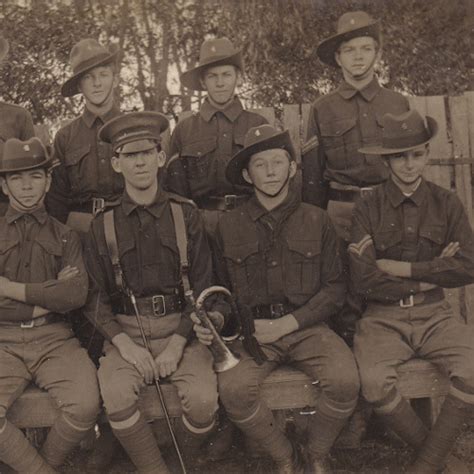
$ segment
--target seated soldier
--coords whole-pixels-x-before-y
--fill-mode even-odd
[[[418,451],[417,457],[409,472],[426,474],[435,473],[442,469],[463,423],[474,406],[474,328],[460,322],[444,297],[443,287],[457,287],[474,282],[474,237],[462,204],[456,195],[424,179],[422,174],[428,162],[429,143],[437,131],[436,121],[428,116],[425,123],[417,111],[411,111],[399,115],[385,114],[382,145],[361,149],[361,153],[382,155],[390,172],[390,179],[356,204],[353,217],[352,242],[349,247],[352,277],[359,293],[368,299],[369,305],[357,327],[354,348],[360,372],[363,396],[374,405],[375,411],[392,430]],[[396,388],[398,366],[414,357],[428,359],[450,375],[452,385],[434,427],[429,431]],[[458,463],[455,473],[464,472]]]
[[[100,403],[95,367],[73,334],[64,313],[82,306],[87,297],[88,279],[83,263],[80,240],[76,233],[47,214],[43,202],[51,182],[51,158],[38,137],[23,141],[13,138],[6,141],[0,164],[0,173],[3,192],[8,196],[9,204],[6,214],[0,219],[0,460],[21,473],[50,473],[63,463],[68,453],[80,442],[95,423]],[[60,414],[48,434],[39,454],[19,430],[6,419],[7,410],[31,382],[47,391],[60,409]]]
[[[217,239],[220,265],[217,271],[221,283],[231,289],[245,316],[244,342],[235,342],[234,349],[242,355],[242,361],[232,369],[218,374],[219,394],[229,417],[250,440],[264,449],[274,459],[278,473],[300,472],[302,468],[298,452],[278,426],[271,412],[259,395],[259,387],[266,377],[279,366],[288,363],[307,374],[320,392],[310,427],[307,446],[312,472],[328,472],[326,457],[341,429],[356,406],[359,387],[357,368],[352,353],[341,338],[328,328],[327,321],[343,305],[345,288],[337,248],[337,237],[326,212],[315,206],[301,202],[297,192],[290,189],[290,183],[296,172],[295,154],[288,131],[278,132],[268,124],[249,129],[245,138],[245,147],[232,158],[226,169],[227,178],[232,184],[253,186],[254,196],[239,208],[221,216],[217,230]],[[208,344],[213,340],[209,330],[196,324],[195,330],[202,343]]]
[[[211,285],[211,256],[203,223],[198,210],[193,203],[185,198],[166,193],[158,185],[158,172],[165,165],[166,156],[160,146],[160,134],[168,128],[168,121],[163,114],[152,112],[136,112],[113,118],[100,129],[99,138],[111,144],[115,154],[112,158],[112,167],[125,178],[125,191],[120,203],[95,218],[87,239],[87,263],[93,285],[85,314],[104,335],[106,340],[98,374],[101,392],[112,429],[140,473],[164,473],[168,471],[150,427],[138,408],[138,395],[141,388],[159,378],[168,380],[176,386],[184,414],[176,428],[176,435],[187,457],[193,456],[212,430],[217,406],[217,380],[213,370],[211,353],[195,340],[187,342],[193,327],[191,320],[183,314],[183,289],[190,285],[197,293]],[[188,241],[189,271],[181,265],[178,244]],[[143,325],[153,353],[146,351],[140,332],[139,319]],[[136,297],[140,315],[136,316],[129,296],[131,291]],[[183,226],[182,230],[174,226],[180,215]]]

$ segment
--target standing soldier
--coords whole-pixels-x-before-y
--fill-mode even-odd
[[[98,138],[98,130],[108,120],[120,114],[118,106],[115,102],[114,91],[118,85],[117,62],[118,51],[111,52],[94,39],[82,39],[71,49],[70,60],[73,76],[64,83],[61,92],[64,97],[71,97],[81,93],[85,102],[83,114],[59,130],[54,141],[55,159],[59,160],[60,165],[54,169],[52,185],[47,202],[49,212],[62,222],[67,222],[72,227],[85,232],[88,228],[92,215],[106,206],[109,202],[113,202],[121,195],[124,186],[122,177],[113,171],[110,161],[112,154],[111,146]]]
[[[17,138],[21,140],[27,140],[35,135],[32,119],[30,113],[22,107],[4,102],[0,102],[0,157],[1,155],[5,141],[10,138]],[[0,36],[0,62],[1,64],[8,54],[9,48],[9,42],[2,36]],[[8,199],[4,194],[0,192],[0,216],[4,215],[8,207]]]
[[[236,87],[242,82],[243,66],[241,51],[235,49],[231,41],[225,38],[205,40],[201,47],[198,66],[182,74],[181,83],[189,89],[208,92],[199,111],[178,123],[172,135],[170,149],[171,160],[168,165],[167,188],[171,191],[194,200],[202,212],[208,232],[212,235],[217,223],[219,212],[232,209],[246,200],[249,195],[248,187],[231,184],[225,177],[225,168],[232,156],[242,148],[244,136],[250,128],[267,122],[261,115],[244,110],[241,102],[235,94]]]
[[[309,375],[321,391],[309,430],[307,449],[311,463],[310,471],[320,474],[327,472],[326,455],[357,403],[359,384],[357,368],[351,350],[327,325],[328,319],[340,308],[345,289],[337,248],[337,236],[325,211],[301,201],[296,191],[291,190],[290,183],[296,172],[295,154],[288,132],[277,132],[270,124],[250,129],[245,138],[244,148],[232,158],[227,167],[227,179],[235,185],[249,187],[255,194],[238,209],[220,216],[216,238],[220,265],[217,269],[219,280],[233,292],[247,318],[243,328],[244,341],[236,343],[235,348],[243,358],[234,368],[218,374],[219,394],[230,419],[253,442],[264,449],[274,460],[279,473],[301,472],[298,453],[280,429],[271,412],[259,395],[260,384],[278,366],[288,363]],[[209,343],[212,339],[209,330],[196,325],[195,330],[202,342]],[[249,329],[254,324],[254,333]]]
[[[212,272],[210,251],[202,219],[194,204],[186,198],[166,193],[158,186],[158,170],[165,165],[166,157],[160,146],[160,134],[168,128],[168,121],[162,114],[151,112],[135,112],[118,117],[106,123],[99,133],[101,139],[113,145],[112,167],[125,178],[125,191],[120,203],[100,215],[94,220],[88,237],[87,260],[90,277],[94,283],[86,314],[106,337],[105,354],[101,359],[98,376],[105,407],[113,431],[140,472],[161,473],[168,472],[151,429],[138,409],[138,391],[156,378],[167,379],[176,386],[184,412],[176,433],[188,458],[197,455],[197,450],[213,429],[217,402],[217,383],[210,352],[195,340],[188,342],[193,323],[183,312],[183,289],[190,285],[197,294],[211,284]],[[151,344],[152,355],[143,347],[137,317],[141,320]],[[181,259],[179,249],[187,245],[189,264]],[[140,315],[135,314],[130,298],[130,291],[135,295]]]
[[[327,65],[340,68],[344,79],[337,90],[316,100],[310,111],[307,142],[303,149],[303,200],[327,210],[339,236],[348,244],[350,237],[351,213],[355,200],[360,196],[371,192],[373,186],[386,180],[389,174],[378,155],[367,155],[358,151],[362,146],[377,145],[381,140],[381,119],[386,112],[399,114],[409,109],[408,100],[400,94],[381,87],[374,75],[374,66],[381,55],[382,41],[379,22],[373,20],[366,12],[356,11],[343,14],[338,21],[337,34],[321,42],[317,50],[318,58]],[[364,303],[350,290],[346,304],[337,320],[338,332],[351,343],[355,322],[363,311]],[[348,268],[347,255],[345,251],[341,257]]]
[[[440,472],[463,424],[474,411],[474,328],[459,321],[444,296],[443,287],[458,287],[474,282],[474,237],[462,204],[455,194],[428,182],[421,176],[428,162],[429,143],[437,131],[436,121],[428,116],[425,122],[416,110],[399,115],[386,114],[383,121],[383,138],[380,146],[365,147],[360,151],[366,154],[383,155],[391,178],[375,189],[371,196],[358,202],[354,209],[351,243],[349,247],[352,279],[359,293],[368,299],[368,308],[358,323],[354,343],[354,350],[360,371],[363,394],[383,421],[404,440],[418,450],[416,462],[407,470],[413,474],[434,474]],[[415,356],[432,361],[450,375],[451,387],[433,428],[429,431],[396,388],[398,366]],[[469,471],[453,458],[452,472],[459,474]]]
[[[86,104],[83,113],[57,132],[54,142],[54,154],[60,165],[54,169],[51,190],[47,197],[47,209],[54,217],[80,232],[81,239],[88,230],[93,215],[119,198],[124,188],[123,177],[113,171],[110,160],[112,153],[111,145],[99,139],[98,130],[108,120],[120,114],[115,98],[115,90],[119,82],[117,58],[119,51],[112,52],[91,38],[79,41],[72,49],[70,55],[70,64],[74,75],[62,85],[61,93],[65,97],[71,97],[81,93]],[[96,364],[102,352],[103,338],[79,310],[72,314],[73,330]],[[117,445],[109,432],[103,431],[98,443],[88,458],[88,468],[102,470],[111,462]]]
[[[51,473],[63,463],[68,453],[80,442],[95,423],[100,404],[95,367],[73,334],[64,313],[84,305],[87,296],[88,278],[84,267],[80,240],[77,234],[47,214],[43,202],[50,185],[51,158],[38,137],[23,141],[13,138],[6,141],[0,163],[1,186],[10,201],[6,214],[0,219],[0,460],[21,473]],[[20,430],[7,420],[6,415],[9,408],[31,381],[47,391],[60,409],[60,414],[49,432],[40,454],[29,443]]]

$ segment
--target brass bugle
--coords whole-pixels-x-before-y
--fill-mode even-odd
[[[240,357],[232,352],[226,345],[221,336],[210,319],[204,306],[207,298],[212,295],[218,293],[222,293],[231,298],[232,296],[230,292],[227,288],[220,286],[212,286],[200,292],[202,293],[195,300],[192,290],[185,292],[185,299],[194,308],[196,315],[200,321],[202,326],[210,330],[213,337],[213,341],[209,347],[214,359],[214,370],[217,372],[223,372],[236,366],[240,361]]]

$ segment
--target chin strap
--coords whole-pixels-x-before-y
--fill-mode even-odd
[[[255,188],[260,192],[266,196],[269,197],[273,198],[276,197],[281,194],[281,193],[289,181],[290,179],[290,170],[289,168],[287,176],[284,182],[279,189],[279,190],[274,193],[268,193],[258,187],[254,184]]]
[[[30,211],[38,207],[39,205],[43,200],[46,194],[46,186],[42,194],[38,199],[33,205],[27,206],[23,204],[16,198],[14,194],[8,186],[8,183],[4,182],[7,187],[9,191],[9,195],[12,200],[16,203],[19,208],[19,210],[23,210]]]

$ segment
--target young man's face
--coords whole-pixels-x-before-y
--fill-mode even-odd
[[[158,169],[165,164],[166,154],[162,151],[158,151],[156,147],[154,149],[133,153],[122,153],[112,158],[112,166],[117,173],[122,173],[127,184],[138,190],[145,190],[154,185],[157,180]]]
[[[336,53],[336,61],[343,71],[343,73],[348,74],[351,78],[356,78],[364,76],[373,69],[378,51],[377,43],[374,38],[366,36],[362,37],[357,37],[342,43],[339,49]]]
[[[258,190],[268,196],[277,196],[289,186],[289,180],[296,174],[296,165],[294,161],[290,161],[288,154],[284,149],[269,149],[252,155],[249,161],[247,168],[242,171],[244,179]]]
[[[404,185],[410,185],[415,183],[422,174],[428,161],[429,146],[422,145],[414,149],[398,154],[391,155],[387,158],[388,165],[395,180]]]
[[[220,105],[226,104],[228,102],[233,98],[240,74],[235,66],[231,65],[223,65],[209,68],[204,71],[201,82],[211,99],[216,103]]]
[[[118,78],[114,71],[114,68],[111,64],[94,68],[83,75],[79,81],[79,89],[87,102],[96,106],[100,106],[113,99],[113,90],[118,84]]]
[[[44,168],[17,172],[7,174],[2,181],[2,189],[5,194],[9,196],[10,202],[14,199],[13,203],[16,207],[20,206],[26,209],[32,208],[41,203],[50,186],[51,178]]]

